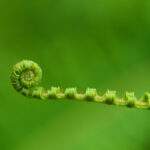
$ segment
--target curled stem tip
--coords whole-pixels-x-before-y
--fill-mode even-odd
[[[41,99],[71,99],[87,101],[95,102],[99,103],[103,103],[111,105],[126,106],[132,108],[150,109],[150,93],[145,93],[141,100],[137,100],[137,99],[133,93],[126,92],[124,98],[119,98],[116,93],[116,91],[110,91],[108,90],[104,95],[100,95],[98,94],[96,89],[87,88],[85,93],[84,94],[80,93],[78,93],[76,88],[67,88],[64,92],[59,89],[61,88],[57,87],[52,87],[47,90],[46,91],[43,87],[39,87],[38,84],[41,81],[42,77],[42,70],[39,66],[39,65],[32,61],[28,60],[23,60],[15,65],[12,70],[10,76],[11,82],[15,90],[25,96]]]
[[[11,82],[13,86],[17,91],[21,91],[23,89],[30,89],[36,86],[40,81],[42,77],[42,71],[38,64],[35,63],[35,62],[27,60],[24,60],[20,62],[15,65],[12,70],[10,76]]]

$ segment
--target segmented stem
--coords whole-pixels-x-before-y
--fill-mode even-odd
[[[64,92],[58,87],[50,87],[52,88],[46,90],[42,87],[37,86],[40,81],[42,78],[42,71],[38,64],[32,61],[26,60],[20,62],[14,66],[11,72],[10,78],[13,86],[16,90],[17,91],[25,96],[41,99],[43,100],[48,99],[56,99],[54,100],[61,99],[67,99],[72,100],[87,101],[101,103],[120,106],[126,106],[132,108],[150,109],[150,93],[145,93],[141,100],[137,100],[137,99],[132,91],[132,93],[126,92],[124,98],[119,98],[116,93],[116,91],[111,91],[107,90],[107,92],[103,95],[99,95],[96,90],[97,89],[87,88],[85,93],[79,93],[76,88],[67,88]]]

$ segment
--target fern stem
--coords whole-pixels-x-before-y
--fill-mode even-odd
[[[13,86],[16,90],[18,92],[25,96],[33,98],[36,98],[44,100],[47,99],[52,99],[56,100],[63,99],[73,100],[86,101],[101,103],[120,106],[126,106],[132,108],[150,109],[150,93],[145,93],[143,97],[139,100],[138,101],[133,92],[126,92],[124,97],[123,98],[119,98],[116,93],[116,91],[113,91],[107,90],[105,94],[104,95],[100,95],[98,94],[96,89],[91,88],[87,88],[85,93],[79,93],[76,88],[66,88],[64,92],[58,87],[50,87],[52,88],[46,90],[42,87],[37,86],[40,81],[42,78],[42,71],[38,64],[32,61],[27,60],[23,60],[14,66],[11,72],[10,78]]]

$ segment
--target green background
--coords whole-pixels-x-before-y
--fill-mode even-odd
[[[113,90],[117,90],[119,96],[123,96],[125,91],[134,91],[139,99],[146,91],[150,91],[150,1],[126,0],[48,0],[0,0],[0,82],[1,86],[0,91],[0,150],[101,150],[128,150],[148,150],[150,146],[150,112],[146,110],[139,110],[93,103],[63,100],[59,101],[52,100],[42,101],[24,97],[13,89],[10,82],[9,76],[12,66],[23,59],[35,60],[43,68],[43,79],[41,83],[44,87],[59,86],[63,89],[70,87],[78,87],[78,90],[84,92],[87,87],[96,88],[100,93],[104,93],[108,89]]]

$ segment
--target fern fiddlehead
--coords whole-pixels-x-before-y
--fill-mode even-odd
[[[43,99],[68,99],[72,99],[84,101],[89,101],[93,102],[102,103],[120,106],[126,106],[132,108],[150,109],[150,93],[145,93],[141,100],[137,100],[137,99],[133,93],[126,92],[124,98],[119,98],[116,93],[116,91],[109,91],[109,90],[103,95],[99,95],[96,90],[97,89],[88,88],[84,94],[80,93],[78,93],[76,88],[67,88],[64,92],[58,87],[52,87],[46,91],[43,87],[39,87],[38,84],[42,78],[42,71],[38,64],[32,61],[27,60],[23,60],[14,66],[11,72],[10,76],[11,82],[16,91],[26,96],[34,98]]]

